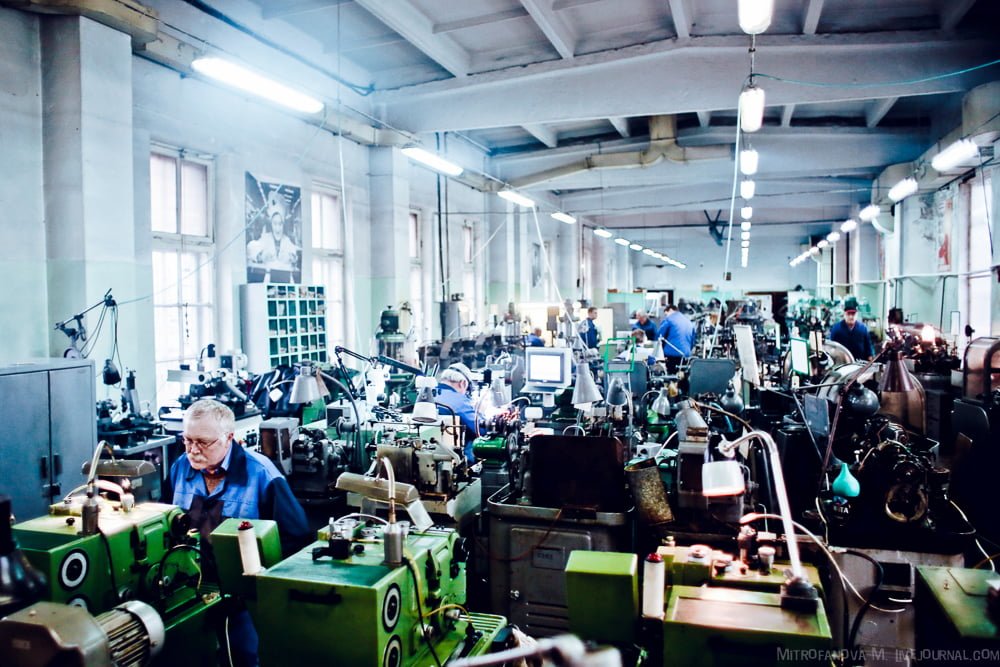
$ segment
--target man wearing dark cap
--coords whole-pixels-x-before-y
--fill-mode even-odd
[[[858,361],[868,361],[874,356],[874,349],[868,329],[862,322],[858,321],[857,316],[858,303],[856,298],[850,297],[845,300],[844,311],[844,318],[831,327],[829,339],[846,347]]]

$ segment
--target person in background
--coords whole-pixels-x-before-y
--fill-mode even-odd
[[[545,342],[542,338],[542,331],[541,327],[535,327],[530,334],[526,337],[526,346],[531,347],[545,347]]]
[[[865,325],[857,319],[858,302],[856,298],[850,297],[845,300],[844,309],[844,318],[831,327],[829,339],[842,345],[850,351],[857,361],[869,361],[874,355],[874,349],[869,331]]]
[[[678,310],[676,305],[671,304],[666,307],[664,317],[658,328],[657,337],[663,341],[664,357],[664,362],[669,372],[675,372],[683,359],[690,356],[695,342],[695,327],[689,318]]]
[[[581,324],[580,328],[581,332],[580,335],[583,341],[588,348],[597,348],[601,338],[599,330],[595,323],[598,313],[596,307],[589,307],[587,311],[587,316]]]
[[[451,415],[453,411],[465,429],[465,442],[464,453],[467,461],[470,465],[475,463],[475,458],[473,452],[473,442],[479,433],[479,426],[476,419],[476,411],[468,394],[471,383],[471,371],[467,366],[461,363],[455,363],[441,372],[438,378],[438,386],[439,392],[436,398],[439,414],[446,415]]]
[[[652,341],[656,339],[657,327],[655,322],[650,318],[645,310],[641,309],[636,312],[636,322],[632,324],[632,330],[641,330],[644,334],[646,340]]]
[[[286,479],[269,459],[234,442],[235,416],[228,406],[212,399],[201,399],[192,404],[184,413],[182,437],[186,454],[176,460],[170,470],[170,488],[165,497],[172,497],[172,503],[187,511],[192,527],[200,532],[203,568],[209,569],[209,577],[216,576],[210,538],[211,532],[227,518],[273,520],[277,523],[283,552],[287,555],[307,542],[309,531],[305,513],[293,495]],[[229,643],[232,647],[231,659],[235,665],[248,666],[257,664],[257,635],[247,610],[233,609],[228,625]]]

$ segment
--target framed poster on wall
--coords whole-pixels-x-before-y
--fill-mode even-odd
[[[301,283],[302,269],[302,226],[301,187],[262,180],[247,171],[245,176],[246,200],[245,222],[247,267],[247,282],[290,283]]]

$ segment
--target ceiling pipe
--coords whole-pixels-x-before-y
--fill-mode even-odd
[[[577,173],[595,170],[645,168],[658,164],[665,159],[673,162],[684,163],[696,160],[733,159],[733,147],[729,144],[725,144],[691,147],[682,147],[677,142],[676,115],[658,115],[649,118],[650,136],[649,146],[643,151],[592,154],[579,161],[551,169],[528,175],[509,181],[513,188],[525,188],[534,186]]]

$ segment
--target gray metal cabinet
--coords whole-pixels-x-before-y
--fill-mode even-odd
[[[96,444],[95,395],[96,389],[94,363],[89,360],[46,360],[0,368],[0,494],[12,496],[14,511],[19,520],[36,517],[46,513],[48,506],[84,482],[81,465],[91,457]]]

